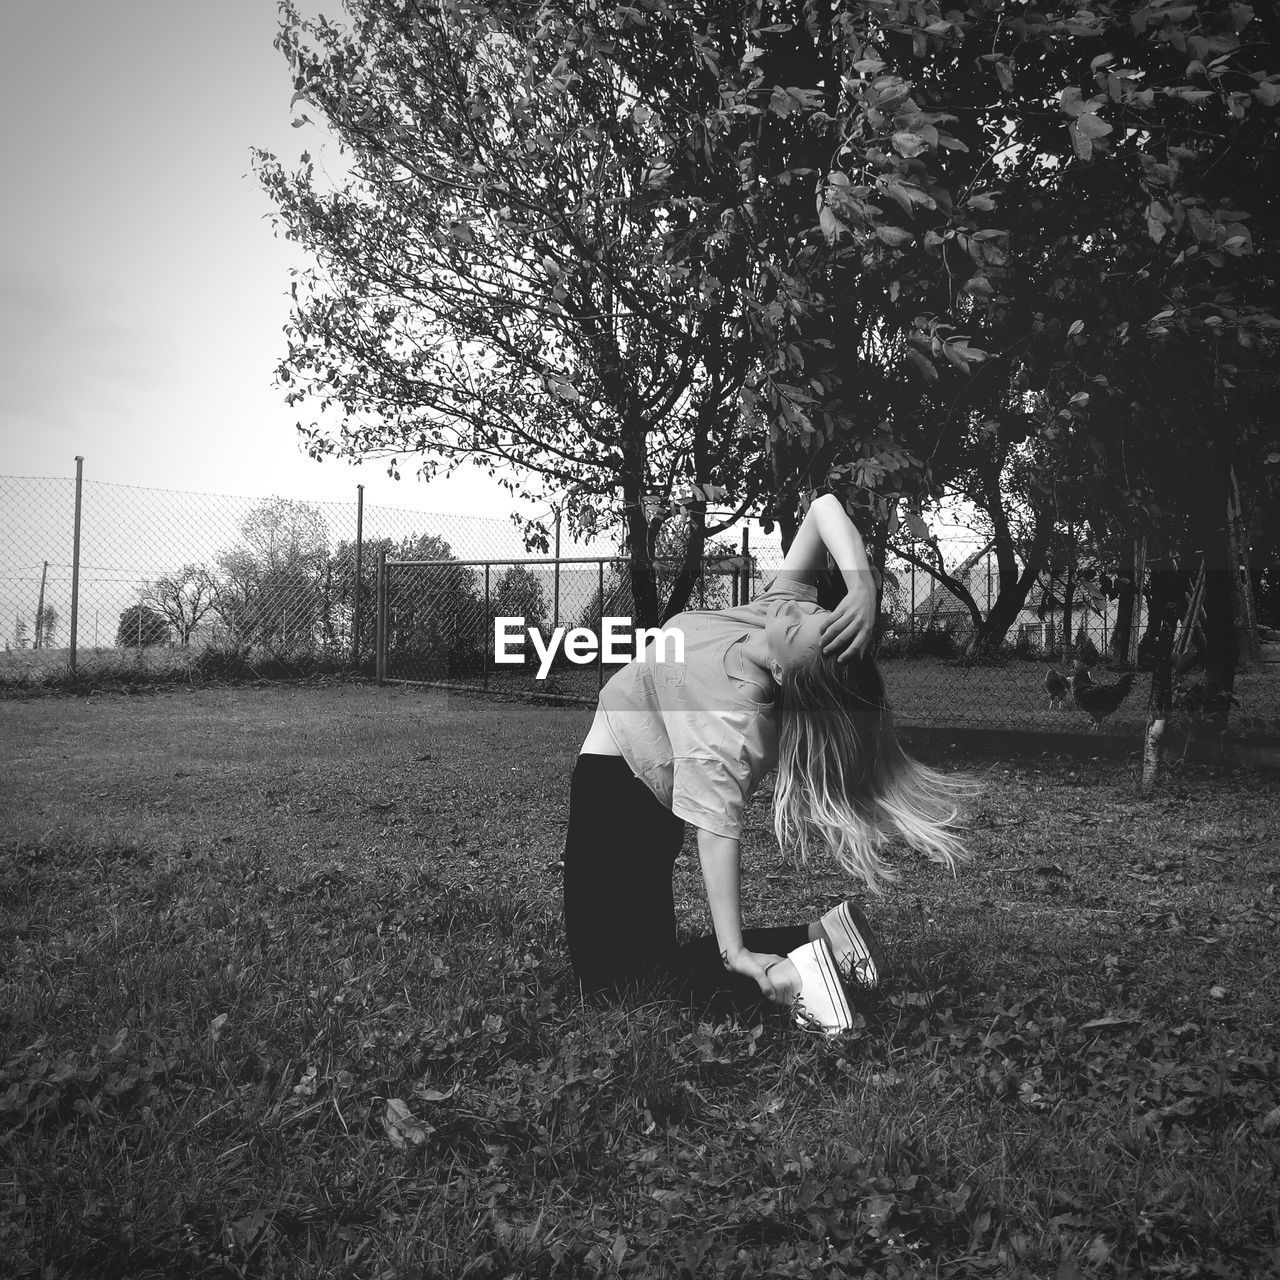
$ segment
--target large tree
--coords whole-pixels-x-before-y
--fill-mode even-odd
[[[785,522],[807,490],[831,482],[867,514],[879,546],[894,507],[926,500],[967,472],[1000,491],[995,536],[1016,467],[1041,497],[1012,513],[1033,520],[1027,546],[1044,545],[1064,513],[1043,489],[1069,463],[1117,528],[1158,527],[1166,461],[1206,419],[1199,409],[1233,381],[1213,343],[1228,335],[1250,361],[1263,355],[1273,327],[1274,181],[1260,161],[1274,145],[1277,86],[1273,13],[1221,0],[1198,6],[987,4],[943,11],[939,3],[691,5],[447,4],[429,10],[404,0],[351,0],[351,27],[304,22],[288,3],[281,38],[300,98],[338,135],[353,159],[351,180],[332,190],[306,158],[297,174],[259,157],[283,225],[319,262],[297,285],[290,351],[280,371],[299,403],[316,398],[335,424],[308,426],[313,451],[403,449],[433,460],[478,456],[575,491],[577,519],[600,507],[624,512],[640,620],[654,611],[650,489],[667,498],[720,485],[737,507],[768,506]],[[1029,577],[1012,536],[999,548],[1002,612],[1012,616]],[[1150,395],[1151,370],[1167,363],[1181,376],[1180,412],[1168,419]],[[668,609],[681,604],[706,527],[695,527]],[[965,432],[976,446],[967,462],[950,447]],[[903,358],[921,382],[899,376]],[[1216,490],[1200,505],[1221,511]]]
[[[995,358],[975,367],[949,328],[911,337],[909,357],[927,392],[894,429],[929,466],[922,496],[958,491],[988,513],[996,540],[1001,591],[981,639],[994,643],[1017,611],[1037,565],[1066,527],[1090,527],[1096,545],[1125,549],[1144,536],[1160,560],[1203,558],[1210,564],[1214,678],[1229,692],[1234,649],[1225,521],[1232,466],[1255,474],[1277,442],[1274,424],[1259,400],[1269,394],[1277,328],[1277,167],[1280,52],[1273,11],[1224,1],[1191,6],[1112,4],[1046,6],[1034,12],[1002,4],[939,13],[888,6],[869,39],[884,69],[912,79],[923,103],[958,117],[951,128],[970,150],[948,157],[950,188],[987,212],[991,225],[979,234],[961,234],[920,201],[911,222],[916,234],[875,312],[905,332],[901,303],[938,316],[949,306],[938,272],[920,268],[928,257],[964,284],[968,301],[952,306],[951,319]],[[846,468],[856,482],[865,470],[865,429],[844,443]],[[1027,530],[1022,538],[1002,537],[1001,518]],[[876,274],[862,273],[858,288],[876,289]]]
[[[294,403],[318,405],[319,419],[304,427],[313,453],[417,452],[427,472],[465,457],[493,465],[521,493],[571,491],[570,521],[623,515],[638,619],[651,624],[660,610],[651,559],[655,521],[680,501],[692,517],[685,572],[673,577],[667,613],[688,599],[705,539],[728,526],[705,523],[706,497],[728,500],[734,515],[801,487],[781,457],[787,440],[827,438],[862,388],[841,389],[842,279],[912,239],[872,199],[879,188],[902,202],[948,203],[920,156],[953,143],[938,116],[921,110],[902,80],[858,69],[860,9],[706,3],[672,9],[656,0],[629,5],[419,5],[401,0],[349,0],[350,26],[304,19],[286,2],[280,42],[292,68],[299,101],[340,138],[352,161],[350,178],[333,186],[306,155],[295,173],[263,154],[258,167],[285,229],[318,263],[296,281],[289,351],[279,370]],[[797,21],[819,56],[796,60],[781,34]],[[902,456],[891,432],[880,452]]]

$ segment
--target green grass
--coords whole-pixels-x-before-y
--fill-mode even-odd
[[[267,654],[222,648],[81,649],[77,676],[70,675],[67,649],[0,653],[0,697],[192,687],[265,681],[354,678],[341,656]],[[1049,663],[1010,656],[976,663],[932,657],[896,657],[881,662],[887,687],[899,724],[996,728],[1060,735],[1094,732],[1091,719],[1071,703],[1051,710],[1043,685]],[[1262,663],[1237,673],[1230,736],[1235,740],[1280,742],[1280,663]],[[603,673],[595,666],[558,665],[540,682],[537,663],[532,659],[524,666],[490,667],[487,678],[490,692],[595,700]],[[1145,730],[1150,674],[1141,672],[1129,697],[1105,723],[1104,734],[1138,741]],[[431,672],[399,662],[393,653],[388,674],[394,679],[436,679],[460,689],[484,689],[484,671],[450,675],[444,668]],[[1184,748],[1187,728],[1178,710],[1167,737],[1175,754]],[[1118,674],[1103,667],[1094,669],[1098,683],[1112,683]],[[1187,683],[1203,681],[1203,672],[1191,672]],[[372,659],[367,660],[361,675],[372,675]],[[605,667],[606,680],[615,668]]]
[[[557,908],[567,780],[588,711],[349,685],[12,700],[0,707],[0,1143],[0,1253],[16,1276],[264,1276],[1261,1276],[1280,1273],[1280,1029],[1277,1025],[1280,855],[1271,776],[1175,770],[1152,796],[1135,796],[1132,762],[941,758],[943,768],[974,768],[988,783],[974,818],[975,866],[955,881],[906,859],[900,886],[870,906],[895,962],[885,990],[846,1037],[818,1042],[771,1013],[758,1025],[709,1022],[652,1001],[594,1008],[578,1000],[563,951]],[[809,919],[843,894],[838,873],[789,867],[770,846],[764,798],[755,801],[745,849],[745,913],[751,922]],[[695,858],[678,870],[677,898],[688,929],[706,927]]]
[[[1071,703],[1051,710],[1043,685],[1049,663],[1013,658],[974,663],[927,657],[885,659],[881,664],[889,697],[899,724],[951,727],[978,726],[1057,734],[1092,733],[1095,727],[1087,714]],[[1231,730],[1233,739],[1280,741],[1280,664],[1260,664],[1237,674]],[[532,662],[526,666],[490,670],[488,689],[499,692],[544,693],[595,700],[601,676],[597,667],[556,667],[543,682],[536,678],[537,667]],[[1104,734],[1139,741],[1145,729],[1151,674],[1141,671],[1130,695],[1104,724]],[[1168,734],[1175,754],[1182,750],[1187,729],[1177,716]],[[1101,667],[1094,669],[1098,683],[1115,682],[1119,674]],[[482,688],[482,675],[476,674],[451,682]],[[417,678],[412,670],[391,665],[391,677]],[[1203,680],[1203,673],[1196,672],[1187,677],[1189,682]],[[606,680],[614,669],[605,667]]]

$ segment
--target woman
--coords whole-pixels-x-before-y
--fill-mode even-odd
[[[849,901],[810,924],[743,930],[739,894],[739,840],[746,799],[775,766],[774,820],[780,845],[796,847],[802,861],[820,844],[872,891],[897,875],[878,852],[884,838],[895,833],[934,860],[952,867],[969,857],[956,836],[956,796],[968,786],[912,761],[898,745],[877,666],[866,653],[876,621],[876,590],[862,540],[836,497],[827,494],[814,500],[778,573],[751,605],[676,616],[666,626],[684,633],[684,662],[666,661],[667,651],[655,646],[608,681],[574,771],[564,866],[566,933],[574,971],[585,990],[598,991],[654,980],[700,1003],[721,999],[740,1009],[765,998],[794,1009],[802,1026],[833,1033],[853,1024],[844,986],[866,991],[879,982],[883,954],[863,914]],[[671,876],[687,822],[693,823],[715,936],[677,946]],[[833,611],[818,609],[815,584],[830,555],[845,581],[845,595]]]

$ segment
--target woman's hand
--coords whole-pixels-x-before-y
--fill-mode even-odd
[[[783,1006],[792,1004],[798,994],[794,966],[785,962],[785,958],[777,955],[753,952],[743,949],[731,953],[722,953],[726,969],[755,979],[764,997]]]
[[[877,593],[872,573],[858,575],[823,625],[820,632],[823,654],[836,654],[837,661],[842,662],[862,654],[870,644],[875,629]]]

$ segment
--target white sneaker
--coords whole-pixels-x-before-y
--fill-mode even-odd
[[[819,923],[829,942],[840,976],[857,992],[870,993],[879,985],[884,971],[884,950],[864,914],[851,899],[839,904],[822,916]]]
[[[803,1029],[831,1035],[853,1028],[853,1016],[841,982],[832,950],[825,940],[818,939],[789,953],[788,958],[795,966],[800,976],[801,989],[792,1008],[797,1024]]]

